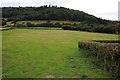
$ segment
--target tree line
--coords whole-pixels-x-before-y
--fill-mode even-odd
[[[20,20],[18,21],[23,20],[61,20],[76,21],[85,21],[93,23],[99,23],[106,24],[110,22],[109,20],[104,20],[100,18],[98,18],[92,15],[89,15],[89,14],[82,11],[75,10],[67,8],[54,6],[48,5],[43,5],[45,6],[35,7],[2,7],[2,17],[4,18],[8,18],[8,20],[18,20],[16,21]]]
[[[120,22],[116,21],[105,20],[100,18],[98,18],[94,16],[89,14],[82,11],[75,10],[63,7],[59,7],[52,5],[43,5],[45,6],[35,7],[2,7],[2,17],[3,17],[2,21],[2,25],[6,25],[6,22],[11,21],[12,21],[13,25],[14,23],[16,27],[57,27],[62,28],[66,30],[74,30],[87,31],[92,32],[109,33],[119,33],[119,28]],[[49,21],[45,23],[40,24],[42,23],[34,24],[29,22],[26,24],[16,24],[17,21],[25,21],[27,20],[45,20]],[[78,24],[69,24],[71,23],[67,24],[53,23],[49,22],[52,20],[58,20],[62,21],[60,20],[69,21],[77,21],[81,23]]]

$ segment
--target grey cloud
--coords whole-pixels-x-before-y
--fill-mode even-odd
[[[118,3],[118,19],[120,22],[120,0]]]
[[[1,2],[1,6],[35,6],[46,5],[50,4],[53,5],[61,5],[68,2],[73,1],[71,0],[11,0],[13,1],[7,0],[2,0]]]
[[[53,4],[60,5],[68,2],[72,0],[47,0],[43,3],[48,4]]]
[[[18,2],[2,2],[0,5],[1,6],[3,7],[6,6],[4,7],[9,6],[17,6],[21,4]]]
[[[112,12],[100,13],[96,13],[99,15],[110,16],[117,16],[115,15],[119,13],[116,11],[117,12]]]
[[[95,15],[98,17],[102,16],[103,19],[114,20],[119,20],[116,18],[120,17],[118,16],[118,12],[116,11],[112,12],[108,12],[104,13],[105,12],[101,13],[96,13]]]

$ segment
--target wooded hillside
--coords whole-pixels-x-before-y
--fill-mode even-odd
[[[8,18],[14,20],[62,20],[77,21],[84,21],[97,23],[101,23],[105,24],[110,22],[111,21],[100,19],[102,18],[98,18],[92,15],[89,15],[89,14],[82,11],[75,10],[62,7],[53,6],[49,5],[50,6],[45,5],[44,6],[38,7],[3,7],[2,10],[2,14],[3,18]]]

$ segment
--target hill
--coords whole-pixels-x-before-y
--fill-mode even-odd
[[[105,24],[111,22],[111,21],[101,19],[89,14],[82,11],[75,10],[63,7],[51,6],[50,4],[49,6],[45,5],[44,6],[36,7],[3,7],[2,10],[2,14],[3,18],[9,18],[9,20],[60,20],[67,21],[65,20],[70,21],[77,21],[84,22],[82,21],[86,22],[99,23]]]
[[[2,26],[6,25],[7,21],[8,22],[12,22],[10,23],[14,25],[14,27],[57,27],[62,28],[66,30],[72,30],[87,31],[92,32],[109,33],[114,33],[118,34],[119,32],[118,25],[120,25],[120,23],[119,23],[116,21],[105,20],[94,16],[95,15],[91,15],[82,11],[70,9],[69,8],[53,6],[49,5],[43,5],[45,6],[35,7],[3,7],[2,10]],[[24,22],[20,24],[17,22],[22,22],[20,21]],[[69,22],[71,23],[66,23],[66,21]],[[47,22],[43,23],[41,23],[45,21]],[[10,25],[8,25],[6,26],[10,27]],[[27,20],[27,24],[26,22]],[[36,22],[37,20],[37,24]],[[62,24],[61,22],[62,20]],[[74,21],[74,25],[73,23]]]

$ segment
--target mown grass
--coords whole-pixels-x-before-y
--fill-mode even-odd
[[[109,73],[102,71],[94,66],[89,58],[85,57],[81,50],[79,51],[77,44],[79,40],[92,40],[94,39],[99,40],[104,39],[102,40],[108,39],[108,40],[112,39],[113,40],[118,38],[118,35],[108,34],[93,33],[76,31],[54,30],[40,30],[20,29],[11,29],[13,30],[3,31],[3,40],[2,44],[3,48],[2,47],[3,54],[2,52],[3,60],[3,77],[6,78],[49,78],[47,77],[56,78],[71,78],[75,77],[84,78],[84,77],[91,78],[108,78],[113,77]]]

